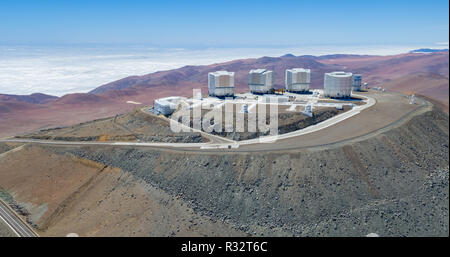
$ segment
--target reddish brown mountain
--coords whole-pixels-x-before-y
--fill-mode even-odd
[[[349,70],[353,72],[363,74],[365,80],[374,83],[378,83],[401,77],[405,75],[417,72],[423,72],[436,73],[448,77],[449,66],[448,59],[448,51],[430,54],[405,54],[389,56],[345,55],[330,55],[317,57],[311,56],[298,56],[286,55],[282,57],[264,57],[256,59],[244,59],[223,63],[204,66],[187,66],[174,70],[158,72],[142,76],[135,76],[129,77],[103,85],[91,91],[91,93],[98,94],[103,94],[108,91],[113,90],[122,90],[132,88],[131,92],[144,88],[149,88],[161,86],[168,87],[193,87],[206,88],[207,78],[207,73],[216,70],[226,70],[236,72],[235,85],[238,90],[246,90],[248,71],[257,68],[264,68],[274,70],[275,82],[277,87],[284,87],[284,70],[288,68],[299,67],[306,67],[312,69],[312,88],[321,88],[323,84],[323,73],[334,70]]]
[[[308,56],[292,57],[288,56],[286,57],[264,57],[256,59],[246,59],[238,60],[217,64],[198,66],[187,66],[174,70],[158,72],[142,76],[135,76],[129,77],[103,85],[91,91],[91,93],[98,94],[103,94],[108,91],[113,90],[122,90],[132,88],[131,93],[137,89],[157,87],[162,86],[170,88],[178,88],[187,86],[193,88],[207,88],[207,76],[208,72],[219,70],[235,71],[235,85],[237,90],[246,90],[248,81],[248,73],[250,69],[263,68],[273,70],[275,75],[275,85],[278,87],[284,87],[284,73],[286,68],[301,67],[309,67],[312,71],[312,87],[320,87],[323,82],[323,73],[337,68],[340,66],[323,64],[318,61],[317,57]]]
[[[34,105],[29,103],[16,101],[14,100],[5,100],[7,101],[0,100],[0,121],[1,119],[1,115],[5,115],[5,114],[17,112],[34,108],[38,108]]]
[[[53,102],[53,104],[64,105],[73,105],[92,104],[106,104],[111,103],[114,101],[113,100],[107,97],[88,93],[74,93],[72,94],[68,94],[63,96],[57,100]]]
[[[35,94],[27,95],[16,95],[0,94],[0,101],[5,101],[3,102],[9,101],[13,101],[29,103],[36,104],[44,104],[54,100],[58,99],[58,97],[44,94],[40,93],[33,93]]]
[[[433,73],[441,75],[448,78],[449,74],[449,52],[446,51],[429,54],[413,54],[413,53],[390,56],[343,56],[336,58],[326,58],[321,60],[320,62],[326,64],[338,64],[345,70],[349,70],[355,73],[359,73],[363,74],[364,80],[373,83],[379,83],[402,77],[409,74],[420,73]]]

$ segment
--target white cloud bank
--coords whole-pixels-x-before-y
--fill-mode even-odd
[[[289,53],[297,55],[354,54],[389,55],[403,53],[426,46],[312,46],[293,48],[222,48],[194,50],[190,49],[174,48],[170,49],[125,47],[119,48],[86,47],[82,48],[68,47],[34,47],[12,46],[0,46],[0,93],[7,94],[29,94],[37,92],[60,96],[68,93],[81,92],[87,92],[103,84],[132,75],[143,75],[157,71],[177,68],[187,65],[201,65],[227,61],[244,58],[255,58],[265,56],[279,56]]]

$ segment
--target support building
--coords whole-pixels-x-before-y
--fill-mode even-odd
[[[362,75],[360,74],[353,74],[352,77],[352,91],[361,91],[362,79]]]

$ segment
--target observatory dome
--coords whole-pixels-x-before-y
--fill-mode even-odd
[[[348,72],[338,71],[329,73],[325,73],[324,78],[324,96],[327,97],[342,98],[346,98],[351,96],[352,84],[352,73]]]

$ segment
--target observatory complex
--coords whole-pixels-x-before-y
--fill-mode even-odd
[[[287,69],[285,72],[285,83],[286,89],[288,92],[292,92],[296,93],[305,92],[309,91],[310,85],[310,69],[296,68],[292,69]]]
[[[256,70],[251,70],[249,73],[249,85],[250,91],[251,93],[262,94],[271,92],[273,88],[274,82],[273,72],[269,70],[263,69],[254,69]]]
[[[302,113],[307,116],[312,117],[312,109],[316,107],[334,107],[341,111],[344,105],[350,105],[346,99],[351,97],[352,92],[361,91],[362,75],[341,71],[336,71],[324,74],[324,82],[323,89],[311,89],[312,94],[304,94],[302,93],[310,91],[311,75],[310,69],[300,68],[294,68],[285,70],[285,86],[286,92],[282,89],[275,89],[273,71],[265,69],[254,69],[249,71],[248,76],[248,85],[251,92],[235,94],[234,76],[235,72],[221,71],[217,71],[208,73],[208,83],[209,97],[203,98],[200,91],[191,99],[175,96],[161,98],[154,101],[153,111],[158,114],[169,116],[177,109],[178,104],[182,103],[186,104],[188,109],[201,104],[212,105],[219,104],[219,106],[236,103],[243,104],[240,107],[242,113],[250,113],[258,105],[272,104],[273,103],[286,106],[288,110],[295,111],[299,108],[303,110]],[[342,103],[336,103],[336,99],[333,100],[325,98],[342,98]],[[231,97],[234,99],[222,99],[226,97]]]
[[[352,86],[352,73],[348,72],[338,71],[329,73],[325,73],[324,78],[324,87],[323,92],[325,97],[342,98],[348,98],[351,96]]]
[[[215,71],[217,72],[212,72],[208,73],[208,86],[209,94],[210,96],[223,97],[233,97],[234,95],[234,72],[222,71]]]

